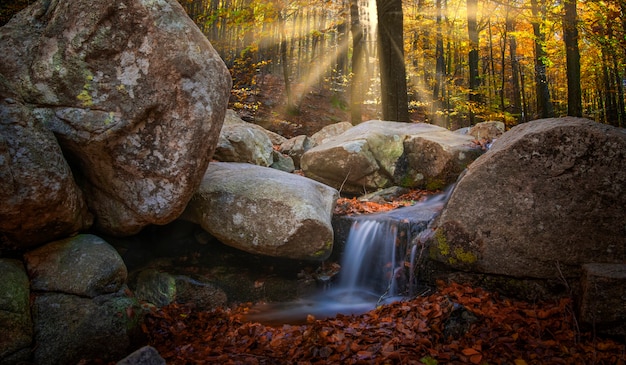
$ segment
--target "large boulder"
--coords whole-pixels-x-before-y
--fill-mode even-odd
[[[3,249],[12,250],[32,246],[66,236],[89,227],[93,218],[88,211],[81,191],[74,181],[72,173],[53,134],[34,119],[32,111],[6,82],[5,78],[0,74],[0,202],[0,253]]]
[[[30,307],[30,295],[28,278],[22,263],[16,260],[4,259],[0,259],[0,324],[3,334],[0,338],[0,364],[9,364],[25,362],[30,358],[30,348],[33,338],[33,334]]]
[[[333,229],[331,223],[332,214],[338,194],[336,190],[305,177],[255,165],[239,163],[212,163],[207,170],[202,184],[190,202],[182,218],[201,224],[204,229],[227,245],[252,253],[285,258],[319,260],[325,259],[331,254],[333,243]]]
[[[339,189],[343,192],[356,194],[393,186],[419,188],[440,189],[453,182],[465,167],[482,153],[481,149],[472,144],[473,137],[450,132],[446,129],[429,124],[419,123],[415,124],[383,121],[370,121],[358,125],[333,138],[326,139],[324,143],[308,150],[302,155],[301,166],[306,176]]]
[[[227,106],[231,82],[229,73],[220,57],[176,0],[137,1],[133,0],[80,1],[39,1],[15,16],[9,23],[0,29],[0,72],[37,118],[33,123],[44,125],[55,133],[66,156],[71,162],[90,209],[96,216],[95,225],[104,232],[117,235],[134,234],[149,224],[164,224],[174,219],[181,213],[200,182],[214,150]]]
[[[624,263],[626,256],[626,131],[584,119],[574,118],[538,120],[514,127],[495,142],[492,149],[473,163],[458,183],[436,224],[436,230],[430,251],[431,257],[453,268],[478,272],[526,278],[571,278],[580,276],[583,263]]]

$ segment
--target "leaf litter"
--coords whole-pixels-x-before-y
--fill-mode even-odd
[[[384,305],[362,315],[339,315],[322,321],[308,315],[307,324],[271,326],[245,320],[251,304],[208,311],[195,311],[193,306],[173,304],[155,311],[148,316],[143,328],[151,346],[155,347],[168,364],[453,364],[496,364],[519,365],[542,364],[597,364],[626,365],[626,345],[611,339],[595,337],[592,332],[579,332],[571,300],[567,299],[538,303],[530,303],[503,298],[496,293],[455,283],[446,284],[439,281],[438,290],[430,295]],[[464,333],[450,334],[446,327],[460,308],[476,318]]]

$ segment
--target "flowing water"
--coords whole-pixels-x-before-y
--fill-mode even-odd
[[[400,208],[389,212],[358,216],[354,218],[341,260],[341,267],[337,280],[333,283],[326,282],[321,292],[308,298],[286,303],[272,303],[256,306],[252,308],[248,319],[269,324],[293,324],[305,322],[309,315],[319,319],[330,317],[340,314],[360,314],[375,308],[379,304],[391,302],[414,295],[417,282],[416,271],[416,264],[424,248],[423,244],[432,232],[428,226],[441,210],[450,195],[452,187],[445,192],[409,207]]]

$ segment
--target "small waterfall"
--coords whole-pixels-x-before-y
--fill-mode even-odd
[[[432,234],[428,228],[430,223],[438,215],[454,187],[450,187],[443,193],[409,207],[400,208],[392,211],[355,217],[348,236],[341,261],[341,269],[338,275],[338,280],[330,285],[328,279],[324,283],[324,291],[315,296],[290,303],[275,303],[256,308],[259,312],[248,317],[253,320],[269,323],[293,323],[302,322],[309,314],[321,319],[338,314],[359,314],[375,308],[379,303],[387,303],[415,294],[417,263],[424,247],[417,244],[425,242],[428,235]]]
[[[387,220],[383,221],[369,220],[356,220],[352,225],[348,238],[341,266],[341,270],[336,288],[346,293],[369,292],[375,294],[393,297],[398,295],[401,279],[404,275],[404,253],[407,245],[398,243],[398,226],[396,222]]]

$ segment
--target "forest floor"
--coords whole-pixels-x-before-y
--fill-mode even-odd
[[[438,289],[429,295],[380,306],[370,312],[356,316],[339,315],[335,317],[321,320],[308,316],[306,324],[273,326],[245,320],[251,304],[211,311],[197,311],[191,306],[170,305],[150,314],[143,327],[151,346],[155,347],[168,364],[475,364],[591,364],[626,365],[626,344],[597,336],[591,331],[581,331],[575,318],[572,302],[568,299],[539,303],[529,303],[504,298],[495,293],[463,285],[439,283]]]
[[[349,99],[346,92],[332,91],[327,84],[318,84],[310,87],[300,84],[293,84],[294,103],[297,107],[296,110],[289,110],[286,106],[285,86],[282,78],[273,74],[257,77],[254,89],[236,90],[232,93],[229,108],[233,109],[245,120],[262,126],[287,138],[291,138],[300,135],[311,135],[328,125],[340,122],[350,122],[350,113],[348,107]],[[377,107],[373,104],[365,104],[363,108],[362,121],[377,119]]]

